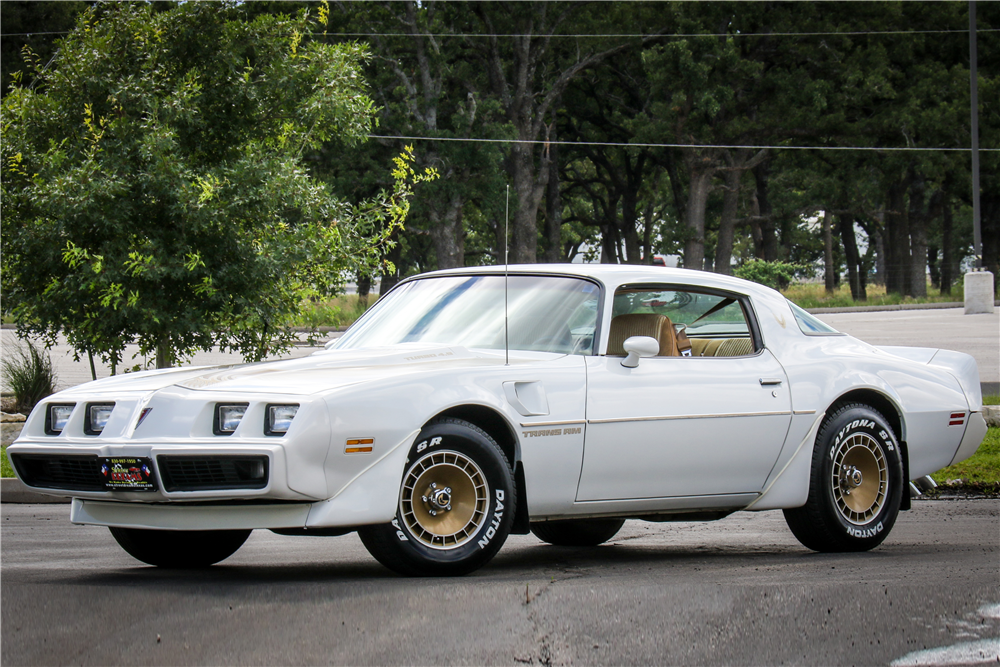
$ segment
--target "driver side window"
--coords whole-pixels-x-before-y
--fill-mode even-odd
[[[739,297],[721,293],[696,291],[675,286],[639,285],[620,287],[615,293],[607,355],[624,356],[623,342],[629,337],[638,335],[655,337],[660,343],[659,356],[724,357],[753,355],[756,351],[746,311]]]

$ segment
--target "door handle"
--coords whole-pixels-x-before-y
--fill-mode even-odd
[[[779,385],[783,383],[781,378],[760,378],[759,382],[761,386]]]

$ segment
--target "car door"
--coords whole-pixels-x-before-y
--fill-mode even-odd
[[[786,375],[775,357],[764,347],[750,318],[749,303],[737,295],[694,295],[705,304],[686,313],[687,307],[665,311],[674,315],[674,324],[687,325],[696,354],[710,350],[715,353],[745,352],[736,356],[670,356],[642,358],[634,369],[622,365],[622,356],[598,356],[587,359],[587,418],[584,459],[576,501],[615,500],[759,492],[777,459],[790,423],[791,407]],[[679,299],[636,299],[633,291],[631,310],[616,303],[615,314],[635,311],[634,304],[691,302],[690,293]],[[731,321],[703,320],[703,313],[727,301]]]

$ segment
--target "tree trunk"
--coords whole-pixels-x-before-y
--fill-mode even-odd
[[[716,169],[711,163],[710,159],[699,156],[689,160],[689,188],[687,206],[685,213],[685,221],[687,236],[684,249],[683,264],[685,268],[703,270],[705,254],[705,221],[707,201],[711,188],[712,179]]]
[[[464,254],[465,233],[462,222],[462,212],[465,201],[460,195],[454,194],[444,207],[429,206],[427,210],[428,219],[432,222],[429,232],[436,252],[438,269],[456,268],[465,266]]]
[[[643,214],[643,263],[647,265],[652,265],[653,261],[652,236],[655,208],[653,201],[650,199],[645,208]]]
[[[850,291],[853,299],[858,301],[863,300],[859,272],[861,263],[856,242],[853,217],[849,215],[839,215],[840,233],[844,247]]]
[[[1000,191],[987,185],[981,188],[981,232],[983,259],[983,266],[994,274],[994,280],[1000,280]]]
[[[558,145],[554,142],[550,147],[550,156],[551,164],[548,177],[546,193],[546,223],[545,234],[547,243],[544,255],[544,261],[548,263],[556,263],[563,261],[561,236],[562,214],[562,205],[558,164]],[[553,121],[550,131],[550,137],[552,141],[556,141],[556,125]]]
[[[173,352],[169,343],[169,341],[159,341],[156,347],[156,369],[172,368],[173,364]],[[113,369],[112,374],[115,374]]]
[[[622,234],[624,242],[626,255],[623,263],[636,264],[641,264],[641,250],[637,224],[639,219],[637,207],[637,191],[632,187],[634,184],[630,178],[622,197]]]
[[[540,178],[536,177],[531,144],[517,143],[511,149],[510,162],[513,185],[516,195],[516,208],[514,212],[511,231],[510,260],[513,264],[533,263],[537,262],[537,212],[544,194],[548,173],[548,160],[544,160],[543,166],[539,171]]]
[[[756,190],[756,197],[761,218],[760,227],[762,258],[766,261],[778,261],[778,242],[773,219],[773,210],[769,198],[769,180],[771,159],[766,159],[752,169],[755,178]]]
[[[822,225],[824,244],[824,268],[825,290],[826,294],[831,295],[836,291],[836,280],[833,255],[833,240],[832,231],[833,215],[828,208],[824,213]]]
[[[939,249],[936,244],[929,244],[927,248],[927,264],[931,285],[933,288],[940,290],[940,272]]]
[[[914,172],[911,178],[910,189],[910,199],[908,213],[910,240],[909,295],[919,299],[927,296],[926,262],[927,254],[927,236],[926,181],[921,174]]]
[[[942,253],[940,275],[940,288],[941,294],[951,294],[951,289],[956,275],[953,245],[953,211],[950,193],[946,193],[943,197],[942,214]]]
[[[366,274],[357,276],[357,290],[359,302],[361,304],[362,308],[366,310],[368,306],[368,298],[371,290],[372,280],[371,276]]]
[[[905,201],[906,185],[904,181],[893,183],[889,188],[887,195],[887,209],[885,213],[886,245],[886,292],[904,295],[908,293],[909,273],[909,231]]]
[[[721,216],[714,264],[715,272],[728,275],[732,274],[731,264],[736,220],[737,216],[742,170],[730,169],[724,174],[724,184],[723,207]]]

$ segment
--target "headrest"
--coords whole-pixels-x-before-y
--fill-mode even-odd
[[[639,314],[625,314],[614,317],[611,322],[607,354],[611,356],[626,356],[623,346],[626,339],[633,336],[648,336],[657,339],[660,344],[659,356],[679,356],[675,339],[675,331],[671,320],[662,314],[642,313]]]

